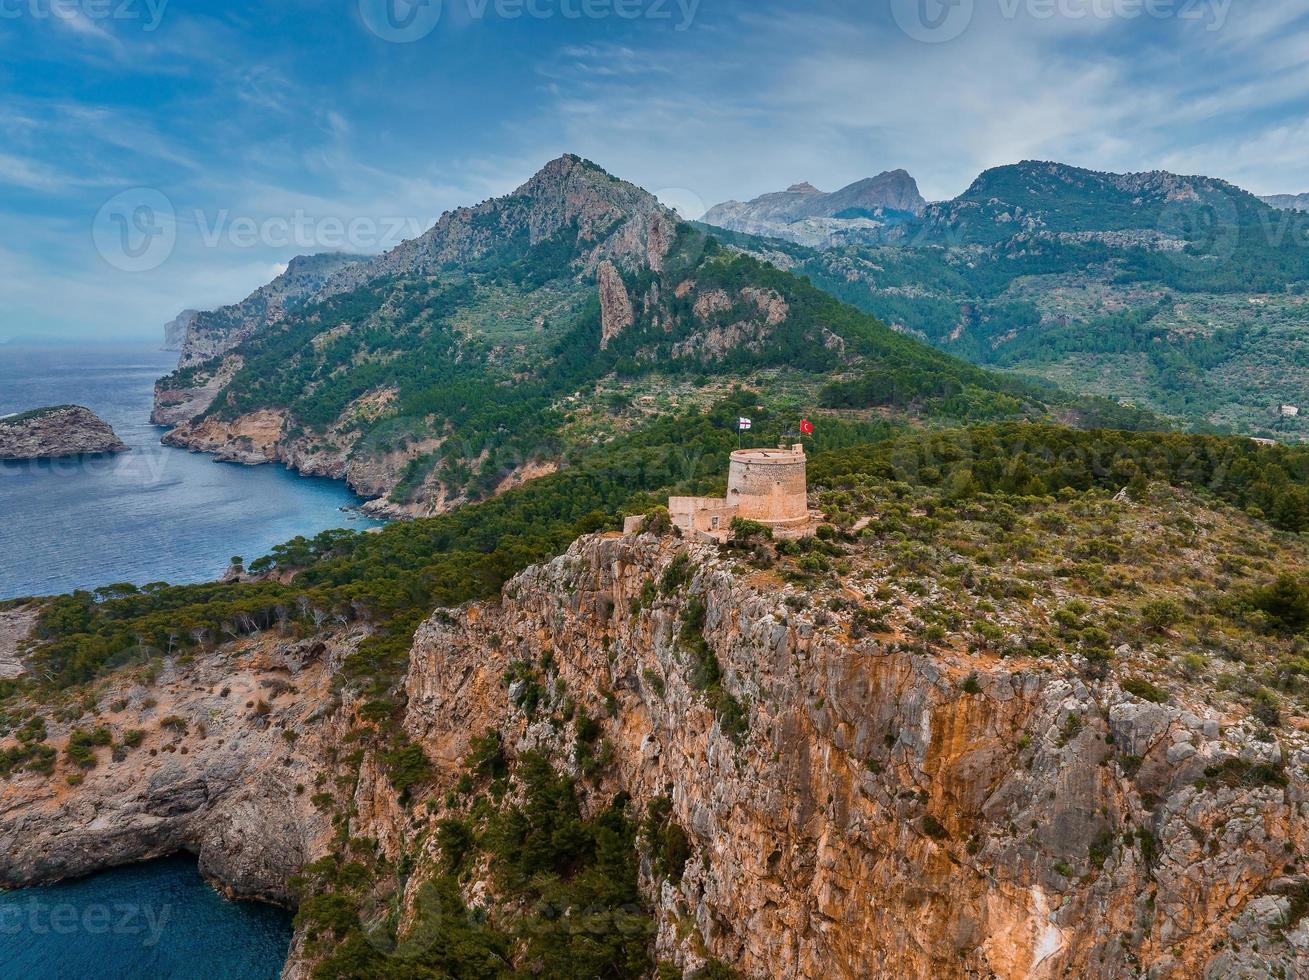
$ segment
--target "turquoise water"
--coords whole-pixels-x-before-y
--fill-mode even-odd
[[[341,482],[301,477],[279,466],[243,467],[159,445],[163,430],[148,423],[154,382],[175,367],[176,355],[150,350],[17,350],[0,345],[0,415],[48,405],[74,403],[88,407],[110,423],[133,451],[119,456],[0,465],[0,598],[51,594],[121,582],[200,582],[220,577],[233,554],[252,561],[283,541],[333,527],[361,528],[375,524],[352,511],[360,502]]]
[[[290,913],[267,906],[225,901],[199,876],[194,859],[178,857],[117,869],[82,880],[0,895],[0,979],[11,980],[130,980],[264,980],[278,977],[286,957],[292,933]]]

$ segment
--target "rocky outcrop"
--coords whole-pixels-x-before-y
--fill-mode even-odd
[[[175,426],[193,419],[209,409],[218,395],[231,380],[243,362],[238,355],[230,355],[214,366],[192,368],[182,376],[171,376],[156,383],[150,421],[160,426]]]
[[[360,637],[347,634],[324,641],[293,642],[266,637],[227,646],[182,665],[168,660],[158,677],[143,679],[135,672],[119,673],[98,693],[100,706],[93,715],[72,722],[46,718],[46,738],[59,751],[52,774],[18,773],[0,785],[0,887],[19,887],[58,880],[185,850],[197,854],[202,873],[231,896],[291,904],[288,880],[306,863],[324,854],[330,845],[331,822],[310,800],[324,766],[324,754],[342,737],[329,711],[332,670]],[[73,732],[104,727],[112,736],[113,748],[98,748],[90,766],[77,764],[63,752]]]
[[[117,436],[111,427],[89,410],[79,406],[65,405],[39,409],[16,415],[0,418],[0,460],[33,460],[127,452],[128,448]]]
[[[184,347],[188,334],[189,328],[199,314],[198,310],[185,310],[164,326],[164,337],[163,350],[181,352]]]
[[[606,349],[611,341],[633,325],[635,318],[631,302],[621,275],[611,261],[606,260],[599,265],[597,272],[597,279],[601,309],[602,336],[600,345],[602,350]]]
[[[12,679],[26,674],[26,667],[22,660],[22,650],[31,633],[36,622],[38,611],[36,607],[31,605],[23,605],[10,608],[0,607],[0,680]]]
[[[162,440],[165,445],[213,454],[219,461],[255,465],[277,461],[279,457],[278,448],[286,420],[285,411],[263,410],[228,421],[212,418],[182,424],[165,435]]]

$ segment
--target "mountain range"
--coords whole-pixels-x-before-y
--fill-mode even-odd
[[[1140,406],[1192,428],[1303,440],[1309,431],[1279,415],[1279,405],[1309,402],[1309,305],[1309,217],[1273,207],[1227,181],[1165,173],[1109,174],[1048,162],[1028,161],[986,171],[958,198],[926,205],[918,216],[872,230],[876,240],[854,241],[832,232],[825,248],[804,246],[780,223],[769,234],[713,229],[708,212],[705,228],[734,246],[799,274],[899,329],[979,364],[1042,377],[1066,388]]]
[[[431,514],[497,493],[565,464],[570,452],[648,425],[653,420],[754,379],[790,399],[796,412],[823,405],[847,426],[901,420],[1051,417],[1053,413],[1126,425],[1141,424],[1142,415],[971,366],[838,302],[801,278],[730,248],[680,220],[652,195],[573,155],[554,160],[512,194],[446,213],[429,232],[374,259],[324,255],[294,262],[286,275],[237,306],[199,316],[191,327],[178,372],[157,386],[155,422],[175,426],[165,441],[248,464],[278,460],[303,472],[345,479],[382,514]]]

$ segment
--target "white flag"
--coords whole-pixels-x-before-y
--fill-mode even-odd
[[[751,430],[752,426],[752,420],[744,417],[739,417],[739,427],[741,431]]]

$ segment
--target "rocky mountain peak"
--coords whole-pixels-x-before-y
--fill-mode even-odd
[[[372,262],[337,276],[325,292],[340,292],[385,275],[433,275],[453,267],[475,268],[493,256],[517,255],[553,239],[574,245],[579,255],[576,265],[580,274],[591,274],[605,258],[625,267],[649,266],[658,270],[675,234],[677,217],[647,191],[607,173],[603,168],[572,153],[552,160],[510,194],[446,212],[428,232],[389,251]]]
[[[859,180],[831,193],[822,192],[809,182],[793,184],[784,191],[764,194],[748,202],[728,201],[711,208],[702,219],[707,223],[738,232],[786,239],[807,245],[823,247],[833,244],[845,244],[850,240],[879,241],[887,228],[922,214],[926,206],[913,177],[902,168]]]

